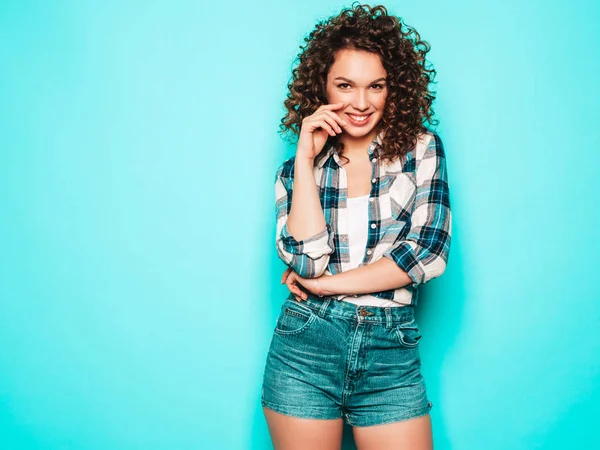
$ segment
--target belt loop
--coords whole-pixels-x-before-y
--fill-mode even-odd
[[[384,312],[385,310],[386,320],[386,328],[390,328],[392,327],[392,323],[391,308],[389,307],[385,307]]]
[[[331,301],[331,299],[330,298],[326,298],[321,302],[322,304],[320,308],[319,307],[318,313],[320,317],[324,317],[326,309]]]

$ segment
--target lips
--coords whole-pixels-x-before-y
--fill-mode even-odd
[[[346,113],[346,115],[349,119],[352,125],[357,126],[363,126],[368,123],[372,114],[373,113],[367,114],[356,114]]]

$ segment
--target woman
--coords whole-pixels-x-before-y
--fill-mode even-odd
[[[444,149],[438,135],[424,126],[432,121],[434,96],[428,88],[436,71],[426,67],[425,55],[430,49],[415,30],[407,26],[381,6],[356,5],[319,24],[307,39],[294,71],[281,128],[299,135],[295,156],[283,162],[275,176],[278,256],[289,266],[282,278],[292,293],[283,303],[272,337],[264,371],[261,402],[275,448],[340,449],[344,419],[351,425],[358,449],[432,449],[430,412],[431,406],[420,370],[419,341],[421,334],[414,315],[419,285],[441,275],[446,268],[451,240],[451,215]]]

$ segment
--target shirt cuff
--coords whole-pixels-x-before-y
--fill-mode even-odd
[[[284,250],[289,253],[298,255],[305,254],[311,258],[316,259],[326,254],[330,254],[333,250],[330,244],[331,230],[330,225],[327,223],[325,228],[321,231],[314,235],[299,241],[294,238],[290,233],[286,223],[282,226],[281,236]]]
[[[383,255],[397,264],[402,270],[406,272],[413,282],[413,286],[423,283],[425,275],[423,268],[419,261],[415,256],[414,250],[408,242],[404,242],[399,245],[387,250]]]

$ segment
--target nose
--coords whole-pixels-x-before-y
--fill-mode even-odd
[[[356,110],[361,112],[368,110],[369,106],[367,91],[364,89],[358,89],[354,92],[356,93],[352,103],[352,107]]]

